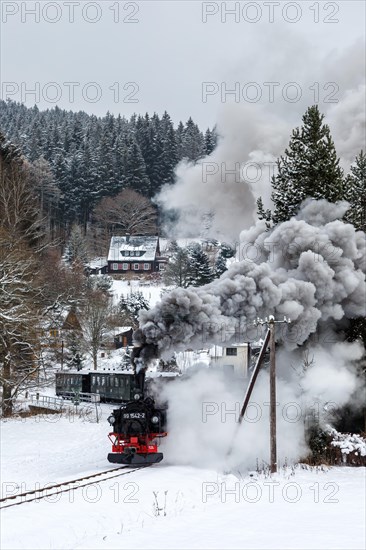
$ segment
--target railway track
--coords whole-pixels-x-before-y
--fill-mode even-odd
[[[121,476],[126,475],[150,466],[151,465],[144,465],[132,469],[128,466],[123,466],[71,480],[47,486],[43,488],[36,489],[13,495],[8,496],[0,499],[0,510],[30,502],[46,498],[76,490],[96,483],[100,483]],[[125,472],[113,473],[125,469],[129,470]],[[101,479],[94,479],[94,478],[102,477]],[[14,500],[15,502],[8,503],[8,502]],[[93,479],[93,481],[88,480]]]

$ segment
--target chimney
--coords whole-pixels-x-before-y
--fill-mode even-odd
[[[128,244],[130,241],[130,233],[126,233],[126,243]]]

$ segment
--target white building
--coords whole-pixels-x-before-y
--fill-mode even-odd
[[[247,378],[248,374],[250,347],[248,343],[233,343],[226,347],[214,346],[211,348],[209,353],[210,357],[210,365],[215,368],[219,368],[233,373],[238,376]]]

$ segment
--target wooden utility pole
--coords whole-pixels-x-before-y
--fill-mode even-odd
[[[276,426],[276,371],[275,348],[275,323],[291,323],[290,319],[284,317],[283,321],[276,321],[274,316],[269,316],[269,319],[262,320],[258,318],[254,323],[256,325],[267,325],[269,332],[270,362],[270,467],[271,473],[277,472],[277,449]]]
[[[270,461],[271,473],[275,473],[277,470],[277,453],[276,430],[276,371],[275,348],[275,322],[273,317],[270,317],[269,325],[270,335]]]

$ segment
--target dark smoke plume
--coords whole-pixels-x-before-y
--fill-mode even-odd
[[[333,327],[335,331],[344,325],[344,320],[365,315],[365,285],[366,235],[340,220],[348,208],[347,203],[330,204],[325,200],[316,201],[312,200],[305,202],[298,216],[279,225],[270,232],[266,231],[264,223],[260,222],[240,235],[239,262],[234,263],[218,280],[199,288],[176,289],[167,294],[152,310],[140,312],[140,327],[134,334],[136,344],[144,348],[142,353],[147,360],[158,355],[169,356],[175,351],[205,347],[209,344],[218,344],[238,340],[251,340],[257,336],[248,327],[255,318],[273,315],[277,318],[290,317],[292,321],[289,332],[278,333],[278,337],[289,351],[303,344],[314,333],[320,334],[324,327]]]

